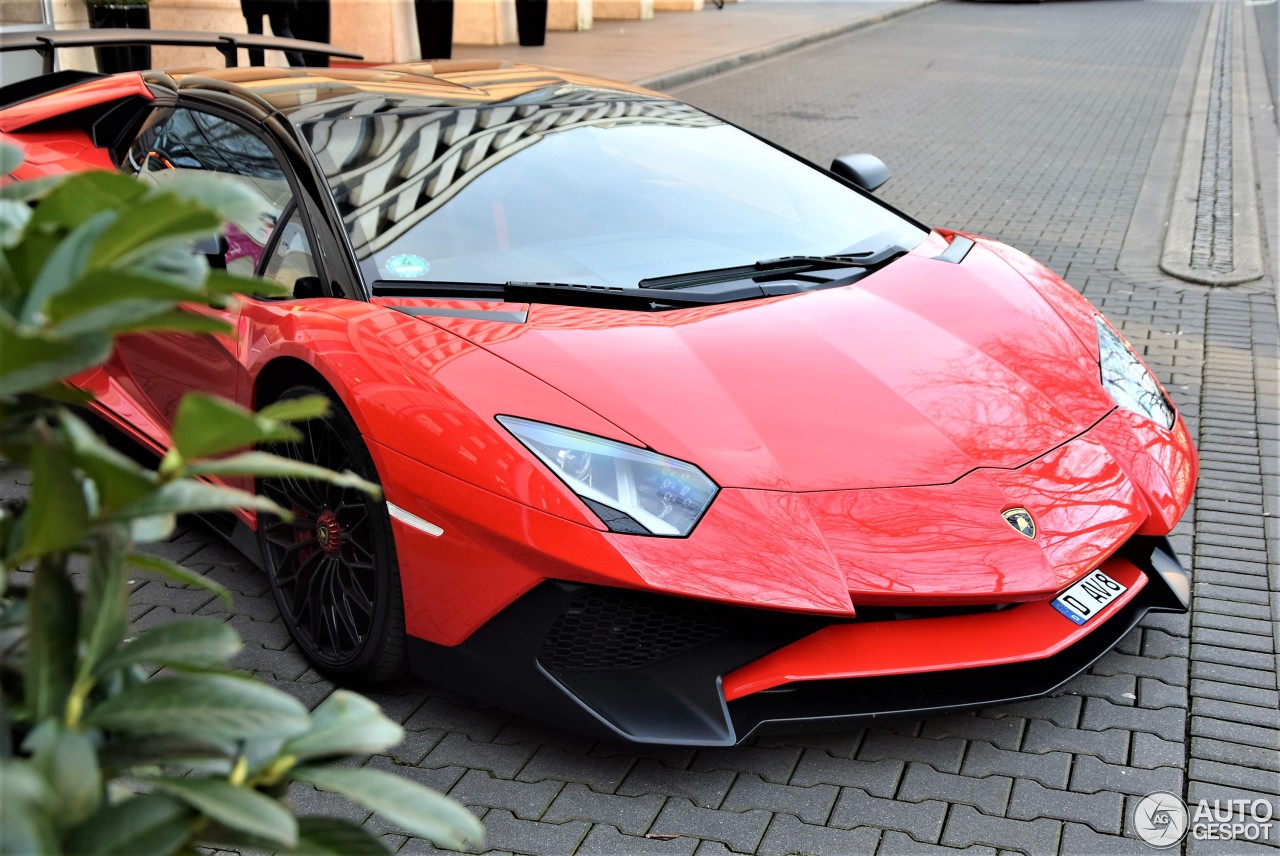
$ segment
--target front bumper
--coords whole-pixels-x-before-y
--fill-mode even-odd
[[[870,610],[855,620],[761,610],[620,589],[555,582],[545,582],[509,606],[461,645],[448,647],[413,639],[410,659],[419,674],[562,727],[630,742],[716,746],[732,745],[757,732],[846,726],[887,717],[919,716],[1034,698],[1053,692],[1117,644],[1150,611],[1186,612],[1190,598],[1190,581],[1165,538],[1135,537],[1100,568],[1129,587],[1126,594],[1080,628],[1057,613],[1046,600],[986,608],[915,609],[911,615],[894,615],[891,609]]]

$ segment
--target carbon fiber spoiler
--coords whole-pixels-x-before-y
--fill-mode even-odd
[[[287,51],[359,60],[364,58],[360,54],[335,48],[325,43],[248,34],[222,34],[169,30],[104,28],[77,30],[42,30],[0,33],[0,52],[31,50],[41,55],[44,75],[52,74],[56,65],[56,51],[60,48],[126,46],[132,45],[214,47],[221,53],[228,68],[238,66],[237,50],[241,48]]]

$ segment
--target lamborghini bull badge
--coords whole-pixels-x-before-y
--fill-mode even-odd
[[[1002,515],[1006,522],[1018,532],[1031,540],[1036,536],[1036,525],[1030,513],[1024,508],[1019,507],[1004,511]]]

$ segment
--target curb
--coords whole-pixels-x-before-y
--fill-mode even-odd
[[[1232,122],[1227,151],[1231,161],[1231,175],[1225,179],[1233,195],[1232,266],[1230,270],[1213,271],[1189,258],[1193,242],[1202,232],[1203,224],[1197,222],[1203,200],[1202,171],[1211,155],[1206,127],[1211,109],[1211,78],[1216,60],[1215,37],[1225,11],[1221,3],[1212,8],[1202,52],[1164,244],[1159,266],[1162,271],[1185,281],[1212,286],[1236,285],[1258,279],[1264,275],[1261,240],[1245,61],[1246,46],[1243,15],[1232,14],[1230,22],[1223,22],[1224,39],[1233,47],[1230,66],[1225,73],[1232,80],[1230,102],[1224,106]]]
[[[942,0],[917,0],[911,3],[782,40],[737,54],[723,57],[634,81],[635,85],[650,89],[663,90],[683,85],[745,65],[776,56],[821,41],[878,24],[936,3]]]

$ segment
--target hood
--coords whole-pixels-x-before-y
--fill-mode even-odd
[[[458,322],[456,331],[570,396],[658,452],[697,464],[723,487],[810,491],[947,484],[978,468],[1016,468],[1079,435],[1113,407],[1097,380],[1097,362],[1028,281],[979,244],[960,265],[914,255],[906,256],[852,286],[758,301],[651,314],[535,304],[525,324]]]

